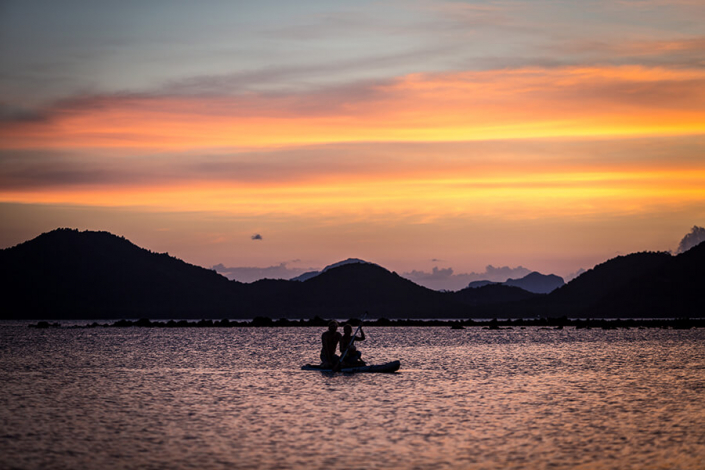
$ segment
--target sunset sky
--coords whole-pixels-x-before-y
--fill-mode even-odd
[[[149,249],[249,280],[258,277],[289,277],[351,257],[367,259],[434,288],[458,288],[477,277],[504,277],[533,270],[567,276],[618,255],[642,250],[673,250],[693,225],[705,225],[705,4],[702,0],[486,1],[297,1],[138,1],[0,1],[0,248],[9,247],[58,227],[111,231]]]

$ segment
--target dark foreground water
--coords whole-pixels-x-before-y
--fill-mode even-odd
[[[0,324],[0,468],[51,469],[153,468],[352,469],[506,469],[547,468],[596,469],[705,469],[705,330],[543,330],[535,328],[493,331],[479,329],[419,328],[369,328],[362,351],[369,363],[401,359],[403,369],[397,374],[328,375],[298,370],[306,362],[317,362],[321,328],[148,329],[128,328],[39,330]]]

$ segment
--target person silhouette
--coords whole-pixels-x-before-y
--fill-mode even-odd
[[[340,358],[336,353],[337,347],[342,338],[341,334],[337,330],[339,325],[338,322],[333,320],[328,325],[328,330],[322,334],[321,338],[322,342],[322,348],[320,356],[323,367],[330,368],[334,368],[338,366]]]
[[[344,361],[346,364],[357,365],[365,365],[365,362],[361,360],[361,352],[356,349],[355,342],[358,341],[365,341],[365,334],[360,325],[360,330],[361,336],[352,336],[352,326],[349,324],[345,324],[343,328],[344,333],[340,341],[340,349],[341,357],[344,357]]]

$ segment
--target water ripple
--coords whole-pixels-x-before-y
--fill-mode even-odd
[[[369,363],[401,359],[403,369],[397,374],[329,375],[298,370],[302,364],[317,362],[320,331],[314,328],[148,329],[127,328],[41,330],[0,326],[0,468],[179,468],[296,469],[300,468],[435,469],[575,468],[582,469],[664,468],[705,469],[705,330],[543,330],[536,328],[494,331],[478,329],[452,330],[445,328],[368,328],[368,340],[359,346]]]

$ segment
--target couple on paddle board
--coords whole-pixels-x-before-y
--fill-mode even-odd
[[[331,321],[328,325],[328,331],[324,332],[321,337],[322,342],[321,359],[322,365],[326,367],[334,368],[338,367],[341,362],[346,365],[359,366],[364,366],[365,362],[361,360],[361,354],[354,345],[354,341],[365,341],[365,335],[361,325],[357,328],[361,335],[357,337],[357,330],[354,336],[351,325],[347,324],[343,325],[343,336],[337,330],[339,326],[338,321]],[[340,344],[340,357],[336,353],[336,349]]]

